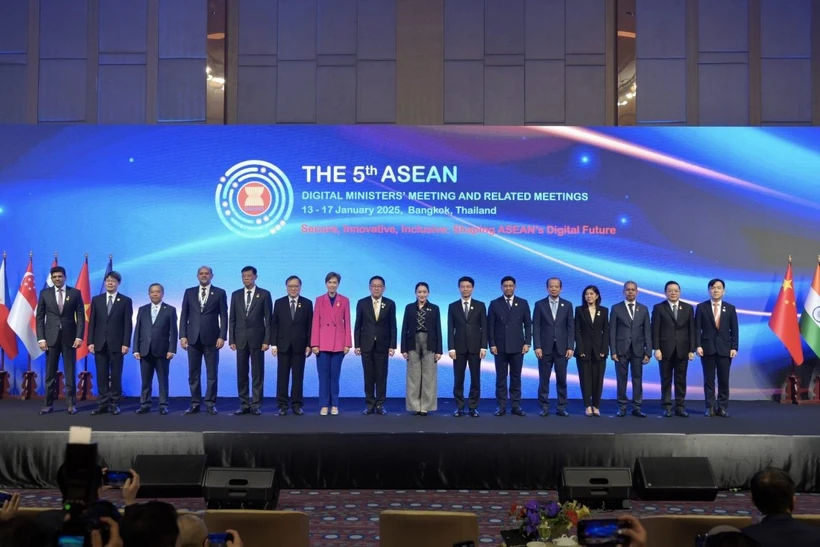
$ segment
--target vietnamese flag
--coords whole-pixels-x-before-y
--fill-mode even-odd
[[[87,344],[89,323],[90,323],[90,314],[91,298],[88,259],[86,255],[85,261],[82,267],[76,283],[75,287],[81,292],[84,304],[85,324],[85,330],[82,343],[76,350],[76,361],[85,358],[89,353]]]
[[[10,298],[8,290],[8,285],[6,269],[6,258],[4,253],[0,267],[0,347],[11,360],[15,359],[18,353],[18,347],[15,333],[9,324],[8,320],[10,309]]]
[[[768,324],[770,328],[786,347],[796,365],[801,365],[804,360],[802,348],[800,331],[797,318],[796,299],[793,284],[791,257],[789,257],[789,264],[776,302]]]

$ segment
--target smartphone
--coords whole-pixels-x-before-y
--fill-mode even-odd
[[[208,541],[211,547],[227,547],[227,541],[233,541],[233,535],[229,533],[214,533],[212,534],[208,534]]]
[[[620,533],[626,524],[615,518],[603,518],[601,519],[587,519],[579,521],[577,528],[578,543],[581,545],[616,545],[623,542],[624,536]]]
[[[103,480],[103,484],[112,488],[122,488],[127,480],[132,478],[130,471],[118,471],[108,470],[104,475]]]
[[[9,493],[4,492],[0,492],[0,505],[6,501],[10,501],[12,499],[13,495]]]
[[[58,541],[57,543],[58,547],[84,547],[85,539],[83,535],[64,535],[62,534],[58,536]]]

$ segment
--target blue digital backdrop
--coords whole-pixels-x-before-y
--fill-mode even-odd
[[[707,300],[707,281],[714,276],[727,280],[726,301],[737,305],[741,327],[739,354],[732,366],[732,397],[738,399],[765,399],[778,391],[789,368],[788,354],[766,325],[789,255],[793,255],[800,311],[818,254],[820,226],[820,132],[807,128],[667,128],[291,126],[245,127],[0,126],[0,248],[8,253],[8,281],[13,299],[33,250],[37,287],[42,287],[56,250],[72,285],[88,252],[93,293],[98,292],[109,253],[124,279],[119,291],[135,299],[135,308],[148,302],[147,285],[160,281],[166,288],[165,302],[178,307],[185,287],[194,286],[199,265],[213,266],[215,284],[230,292],[241,287],[241,267],[254,264],[259,270],[258,284],[283,297],[285,277],[294,273],[303,279],[303,295],[312,299],[324,292],[324,275],[333,269],[343,276],[339,291],[354,301],[368,295],[368,278],[378,274],[386,278],[386,295],[396,301],[400,311],[413,300],[416,281],[430,283],[430,301],[444,307],[458,298],[457,279],[464,274],[476,278],[474,298],[487,302],[500,295],[500,278],[511,274],[518,280],[517,294],[533,303],[546,296],[545,280],[553,275],[563,280],[563,297],[578,305],[584,285],[597,284],[608,307],[622,299],[622,282],[633,278],[640,286],[639,302],[650,306],[660,301],[666,280],[679,281],[685,301]],[[351,352],[343,362],[342,396],[363,396],[361,360]],[[235,355],[226,347],[220,355],[220,395],[236,396]],[[186,355],[180,350],[171,365],[171,395],[188,395]],[[388,396],[401,397],[405,392],[405,361],[398,355],[390,361]],[[538,364],[532,351],[525,357],[524,398],[536,397]],[[124,389],[132,397],[139,392],[139,367],[129,354],[125,362]],[[446,354],[439,363],[439,396],[452,396],[452,364]],[[658,365],[654,359],[644,369],[645,398],[659,397]],[[703,398],[700,360],[689,363],[689,398]],[[482,396],[494,397],[494,365],[490,355],[482,364]],[[6,365],[13,373],[12,389],[18,392],[27,363],[23,346],[19,357]],[[275,396],[275,358],[266,355],[266,396]],[[318,395],[314,357],[306,367],[305,395]],[[615,398],[613,363],[608,360],[604,397]],[[580,398],[575,361],[570,363],[570,397]],[[817,362],[808,350],[804,372]],[[43,356],[32,367],[43,377]]]

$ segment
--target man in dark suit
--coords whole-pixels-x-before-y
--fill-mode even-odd
[[[240,408],[233,414],[238,415],[246,414],[261,415],[264,383],[264,356],[270,345],[271,295],[269,291],[256,286],[257,270],[252,266],[246,266],[241,270],[244,288],[233,292],[231,300],[229,326],[229,343],[232,350],[237,352],[237,377]],[[252,399],[249,403],[249,386],[248,375],[250,371],[252,381]]]
[[[207,383],[205,397],[205,403],[209,414],[214,415],[219,414],[215,406],[218,387],[218,373],[219,351],[224,345],[227,337],[228,319],[227,297],[225,290],[211,285],[213,273],[209,266],[201,266],[197,273],[199,285],[185,290],[181,308],[179,333],[181,347],[188,352],[189,372],[189,385],[191,393],[191,405],[183,414],[195,414],[200,411],[201,397],[201,363],[204,356],[206,367]]]
[[[356,355],[361,355],[364,375],[366,407],[362,412],[367,415],[375,413],[381,415],[387,414],[384,404],[386,397],[386,390],[388,370],[388,359],[394,355],[397,344],[397,323],[395,302],[383,296],[386,281],[380,276],[373,276],[369,282],[370,296],[359,300],[357,304],[354,328],[354,348]]]
[[[689,361],[694,359],[695,344],[696,340],[694,313],[692,306],[680,300],[681,291],[678,282],[670,281],[665,284],[666,301],[656,304],[652,312],[652,344],[655,349],[655,357],[659,363],[661,380],[663,417],[672,417],[671,396],[673,377],[675,392],[675,415],[682,417],[689,417],[685,408],[686,384],[686,377]]]
[[[560,297],[563,281],[554,277],[547,280],[548,297],[536,302],[533,314],[533,331],[535,351],[539,368],[539,380],[538,399],[541,407],[540,416],[545,417],[549,415],[549,383],[553,365],[555,369],[557,392],[557,400],[556,415],[566,417],[570,414],[566,411],[567,399],[567,361],[572,357],[575,343],[575,330],[572,303]]]
[[[501,281],[502,296],[490,302],[488,314],[488,335],[490,350],[495,357],[496,373],[496,397],[498,406],[495,416],[503,416],[506,412],[507,388],[507,378],[509,370],[509,391],[513,415],[525,416],[525,412],[521,409],[521,375],[524,355],[529,351],[532,334],[532,326],[530,308],[527,300],[515,296],[516,280],[511,276],[505,276]]]
[[[66,273],[64,267],[56,266],[50,269],[50,276],[54,287],[41,291],[36,312],[36,330],[40,349],[46,352],[46,404],[39,414],[47,414],[53,412],[53,403],[58,396],[57,374],[60,356],[62,355],[65,375],[67,412],[76,415],[75,398],[76,393],[75,380],[75,370],[76,348],[82,344],[85,327],[85,311],[81,293],[75,288],[66,286]]]
[[[295,415],[303,416],[303,387],[305,360],[311,354],[310,342],[313,317],[313,308],[312,301],[300,295],[302,283],[298,276],[289,276],[286,281],[287,296],[277,299],[274,304],[271,325],[271,354],[277,358],[277,401],[280,415],[286,415],[289,405]],[[288,397],[288,386],[291,375],[290,401]]]
[[[757,509],[765,516],[759,523],[747,527],[742,530],[747,536],[758,542],[761,547],[808,546],[820,546],[820,527],[795,520],[792,515],[795,503],[795,484],[789,474],[778,468],[769,467],[758,472],[751,480],[751,490],[752,500]]]
[[[132,299],[118,292],[118,288],[121,282],[121,275],[115,271],[110,271],[104,279],[105,293],[92,297],[90,313],[88,339],[88,350],[95,358],[98,387],[98,408],[92,411],[92,416],[110,412],[115,415],[120,415],[119,401],[122,395],[122,379],[123,359],[129,348],[131,342],[133,314]]]
[[[480,416],[477,407],[480,397],[480,371],[481,361],[486,355],[486,348],[488,343],[486,306],[483,302],[473,299],[474,279],[464,275],[458,281],[461,298],[449,305],[448,312],[447,333],[449,356],[453,360],[454,378],[454,396],[457,407],[453,415],[460,418],[464,413],[464,389],[465,373],[468,366],[470,371],[469,414],[473,417]]]
[[[141,383],[141,393],[140,406],[136,413],[143,414],[150,412],[153,375],[156,371],[159,389],[159,415],[168,415],[169,364],[176,352],[178,332],[177,323],[177,312],[175,308],[163,302],[164,290],[162,284],[156,283],[149,286],[150,303],[139,308],[135,328],[133,346],[135,360],[140,361]]]
[[[725,281],[716,278],[709,281],[708,287],[710,299],[697,305],[695,316],[696,332],[696,352],[701,358],[703,370],[706,411],[705,415],[710,417],[715,415],[728,418],[729,382],[731,360],[737,355],[739,340],[738,318],[735,306],[724,301]],[[716,373],[718,387],[717,408],[715,408],[715,377]]]
[[[631,372],[632,390],[632,415],[643,419],[647,415],[641,411],[642,397],[642,371],[645,364],[649,363],[652,352],[652,335],[649,308],[637,302],[638,286],[634,281],[626,281],[623,287],[624,301],[613,305],[610,315],[610,348],[612,360],[616,363],[617,395],[619,409],[616,415],[623,418],[626,414],[628,373]]]

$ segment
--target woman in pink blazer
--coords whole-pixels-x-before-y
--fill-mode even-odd
[[[316,358],[319,381],[319,399],[322,406],[319,414],[327,416],[329,405],[331,415],[338,415],[339,383],[342,361],[352,346],[349,299],[337,293],[341,277],[338,273],[330,272],[325,277],[327,293],[318,297],[315,301],[310,345]]]

